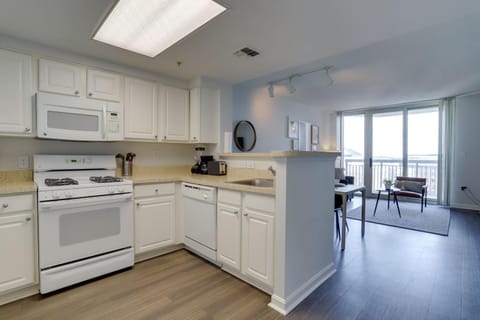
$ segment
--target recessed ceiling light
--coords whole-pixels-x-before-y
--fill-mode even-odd
[[[128,0],[119,0],[94,35],[92,39],[102,42],[147,56],[154,57],[212,19],[226,10],[225,7],[212,0]]]

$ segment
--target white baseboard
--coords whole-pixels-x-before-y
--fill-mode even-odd
[[[28,297],[39,293],[39,286],[40,285],[36,284],[35,285],[24,288],[17,290],[16,290],[0,295],[0,306],[8,303]]]
[[[165,248],[155,249],[147,252],[141,253],[135,255],[135,263],[141,262],[147,260],[163,255],[176,251],[177,251],[182,249],[186,247],[182,244],[178,244],[170,246],[169,246]]]
[[[274,294],[271,298],[271,302],[267,305],[271,308],[275,310],[283,315],[287,315],[291,311],[307,297],[317,288],[333,275],[336,271],[334,264],[330,263],[293,292],[285,299]]]
[[[476,211],[480,211],[480,206],[475,205],[471,204],[455,203],[454,203],[450,205],[451,210],[452,209],[460,209]]]

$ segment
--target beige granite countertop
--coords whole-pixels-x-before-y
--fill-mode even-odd
[[[254,178],[273,178],[269,171],[264,170],[242,169],[230,168],[227,176],[216,176],[210,175],[190,174],[190,166],[154,167],[140,167],[134,166],[132,176],[124,177],[126,179],[132,180],[134,184],[145,184],[175,182],[186,182],[227,189],[264,194],[271,195],[275,195],[275,188],[258,187],[228,183],[228,181],[233,181]],[[31,170],[19,170],[17,171],[8,171],[0,172],[0,195],[35,192],[37,189],[36,185],[33,181]]]
[[[18,170],[16,171],[4,171],[0,172],[0,195],[4,195],[20,193],[28,193],[35,192],[37,189],[32,177],[32,170]]]
[[[190,167],[134,167],[133,171],[133,175],[124,177],[126,179],[132,180],[134,184],[147,184],[156,183],[179,182],[186,182],[227,189],[271,195],[275,195],[275,188],[258,187],[243,185],[228,183],[228,181],[233,181],[254,178],[273,178],[271,174],[265,170],[239,169],[233,168],[229,169],[228,175],[224,176],[203,175],[190,173]]]

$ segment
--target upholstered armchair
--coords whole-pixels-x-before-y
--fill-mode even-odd
[[[395,187],[401,190],[395,193],[399,196],[417,198],[421,199],[421,212],[423,212],[423,206],[427,207],[427,189],[426,178],[410,177],[400,176],[396,177]]]

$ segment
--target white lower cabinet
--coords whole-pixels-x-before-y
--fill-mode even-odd
[[[241,251],[241,216],[240,207],[219,203],[217,204],[217,244],[218,242],[217,251],[217,260],[239,271],[241,267],[240,263]]]
[[[175,187],[173,183],[166,184],[156,184],[135,186],[135,253],[138,254],[161,248],[175,244]]]
[[[33,197],[30,193],[25,195],[0,197],[0,293],[35,283],[35,271],[34,228],[33,205]]]
[[[217,209],[218,229],[217,228],[218,243],[217,260],[230,270],[238,271],[246,277],[269,287],[273,286],[274,220],[274,197],[272,196],[219,189]]]

